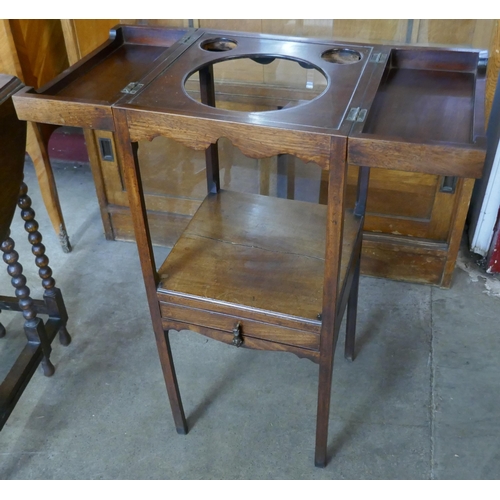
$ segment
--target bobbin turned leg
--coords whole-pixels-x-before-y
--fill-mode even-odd
[[[23,270],[22,265],[18,262],[19,256],[15,248],[15,244],[13,239],[9,237],[1,243],[1,249],[3,253],[3,260],[8,265],[7,270],[8,274],[12,277],[11,283],[15,289],[15,294],[17,298],[25,320],[24,330],[29,343],[40,344],[43,352],[42,367],[45,375],[50,376],[54,373],[55,369],[50,360],[51,347],[45,329],[43,321],[37,317],[37,311],[33,300],[30,296],[30,290],[26,283],[26,278],[23,274]]]
[[[52,275],[52,271],[49,265],[49,260],[45,253],[45,247],[42,243],[42,236],[38,229],[38,224],[35,218],[35,213],[31,206],[31,200],[27,193],[28,189],[24,181],[21,186],[18,205],[21,210],[21,216],[25,223],[24,227],[28,234],[28,239],[32,247],[32,252],[35,256],[35,262],[39,270],[39,275],[42,280],[42,285],[44,289],[44,300],[48,309],[49,316],[54,316],[60,318],[62,325],[59,330],[58,334],[60,343],[65,346],[70,344],[71,338],[66,328],[66,324],[68,317],[61,292],[55,285],[55,281]]]

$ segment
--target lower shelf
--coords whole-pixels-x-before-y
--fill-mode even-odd
[[[322,309],[325,246],[326,206],[230,191],[222,191],[206,198],[159,270],[160,283],[158,287],[158,295],[160,302],[274,324],[286,328],[318,333],[322,322],[317,318]],[[341,288],[348,277],[352,250],[361,233],[360,219],[347,211],[344,226],[343,258],[341,264]],[[165,305],[164,314],[169,314]],[[229,323],[224,328],[231,329]]]
[[[444,273],[445,263],[450,259],[456,260],[456,256],[450,255],[448,245],[443,242],[432,242],[415,238],[399,238],[381,233],[375,233],[365,232],[363,238],[361,273],[370,276],[410,282],[443,286],[443,278],[451,278]],[[190,217],[156,212],[148,212],[149,226],[153,244],[166,247],[172,247],[180,236],[190,221]],[[110,239],[115,239],[121,241],[135,241],[133,226],[129,210],[125,207],[113,208],[107,213],[112,227],[112,233],[106,235]]]

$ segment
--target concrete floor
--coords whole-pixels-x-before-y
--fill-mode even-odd
[[[59,166],[55,171],[67,226],[74,249],[70,254],[62,253],[41,202],[32,165],[27,165],[26,176],[58,286],[62,289],[69,312],[73,344],[64,348],[55,341],[52,359],[57,371],[51,379],[37,371],[0,435],[0,479],[500,479],[500,354],[498,278],[484,278],[467,256],[462,256],[450,290],[362,277],[358,326],[358,356],[353,364],[342,359],[343,340],[339,340],[334,377],[329,442],[331,460],[325,470],[313,466],[317,376],[317,365],[289,354],[236,349],[189,332],[173,334],[173,352],[190,429],[188,436],[176,435],[155,347],[135,244],[105,241],[89,167]],[[25,235],[17,217],[12,231],[35,297],[41,294]],[[15,330],[23,325],[19,314],[3,312],[0,318],[10,333],[0,341],[0,356],[10,355],[16,343]],[[0,282],[0,293],[12,294],[7,274]]]

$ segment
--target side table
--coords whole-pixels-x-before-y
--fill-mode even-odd
[[[188,432],[169,343],[169,331],[189,329],[234,346],[291,352],[319,363],[319,371],[315,465],[327,465],[327,440],[333,360],[343,314],[347,307],[346,358],[355,358],[355,327],[362,233],[370,168],[384,168],[474,179],[480,176],[486,150],[482,118],[485,66],[477,51],[346,43],[247,33],[193,30],[162,51],[139,79],[130,78],[126,86],[111,77],[116,59],[127,43],[95,53],[37,94],[26,90],[15,97],[17,112],[22,119],[57,124],[68,121],[89,128],[104,128],[115,131],[118,157],[123,169],[153,325],[177,432]],[[163,264],[156,266],[152,246],[138,156],[138,142],[152,139],[165,136],[193,149],[205,151],[208,194]],[[323,92],[308,102],[296,101],[273,110],[240,112],[216,107],[213,67],[228,60],[249,60],[264,66],[282,61],[293,61],[308,71],[319,71],[328,81]],[[327,206],[220,189],[217,140],[227,138],[247,156],[257,158],[288,154],[321,167],[328,184]],[[353,211],[345,205],[347,163],[359,165],[357,201]],[[142,41],[141,50],[154,50],[162,39],[159,31],[134,29],[128,36]],[[191,97],[184,86],[191,75],[199,74],[199,102]],[[131,71],[140,69],[128,59]],[[169,178],[168,164],[162,173]],[[126,28],[121,42],[127,41]]]

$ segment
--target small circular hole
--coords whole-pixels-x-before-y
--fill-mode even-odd
[[[359,52],[349,49],[335,48],[325,51],[321,56],[325,61],[338,64],[352,64],[361,61],[361,55]]]
[[[210,51],[219,52],[228,51],[233,49],[237,46],[237,42],[233,40],[226,38],[217,38],[215,39],[210,39],[203,42],[200,45],[203,50]]]

